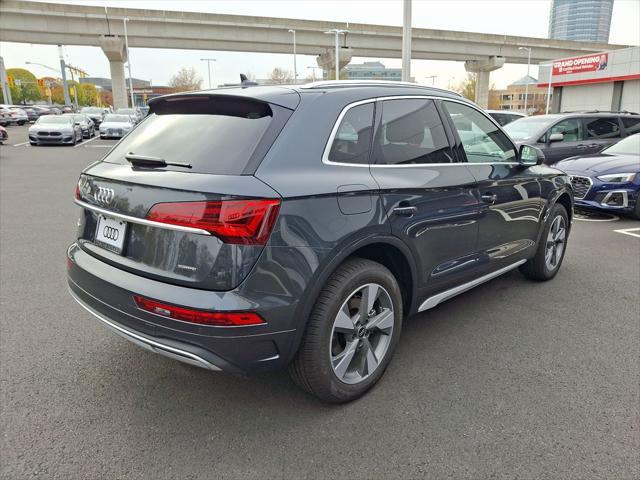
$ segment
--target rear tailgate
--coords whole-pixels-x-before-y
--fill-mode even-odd
[[[183,103],[178,99],[158,107],[111,151],[104,160],[87,168],[80,178],[75,200],[83,209],[79,220],[78,243],[86,252],[114,266],[149,278],[190,287],[221,291],[233,289],[247,276],[263,249],[278,212],[280,198],[276,192],[251,174],[290,116],[291,110],[260,101],[209,97],[190,98]]]

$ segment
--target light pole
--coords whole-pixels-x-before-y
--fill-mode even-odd
[[[432,86],[435,86],[435,79],[439,76],[435,75],[430,75],[432,76],[426,76],[425,79],[431,79],[432,81]]]
[[[70,99],[68,83],[66,77],[66,65],[64,59],[62,45],[58,45],[59,55],[61,70],[62,78],[63,90],[65,105],[71,105],[71,99]]]
[[[216,60],[217,59],[209,58],[202,58],[201,61],[205,61],[207,62],[208,76],[208,85],[210,90],[212,88],[211,79],[211,68],[210,66],[211,62],[215,62]]]
[[[545,114],[549,114],[550,101],[551,93],[551,89],[553,70],[553,63],[550,63],[549,66],[548,89],[547,87],[547,91],[546,108]]]
[[[411,62],[412,20],[412,0],[404,0],[403,5],[403,30],[402,45],[402,81],[409,82],[411,77]]]
[[[132,82],[131,65],[131,61],[128,44],[127,25],[129,18],[125,17],[123,20],[124,28],[125,46],[127,57],[127,61],[129,76],[129,83],[130,97],[131,107],[134,108],[134,98]]]
[[[527,80],[525,86],[524,113],[527,114],[528,94],[528,89],[530,74],[531,51],[531,47],[522,47],[522,46],[518,48],[520,51],[525,50],[528,52],[527,71]]]
[[[340,71],[339,62],[339,35],[344,34],[349,32],[345,29],[333,29],[323,33],[328,34],[335,34],[335,79],[339,81],[339,69]]]
[[[297,83],[297,74],[296,53],[296,30],[294,29],[289,29],[288,32],[293,34],[293,53],[294,73],[294,83]]]

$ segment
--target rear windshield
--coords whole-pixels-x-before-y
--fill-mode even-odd
[[[103,113],[103,109],[102,109],[98,107],[86,107],[81,109],[81,113],[96,113],[100,114]]]
[[[270,105],[259,101],[230,97],[189,96],[189,97],[168,98],[155,104],[152,108],[153,112],[124,138],[105,158],[105,162],[128,164],[125,155],[129,153],[160,158],[168,162],[191,163],[192,169],[169,166],[165,169],[202,173],[235,175],[242,174],[249,163],[256,148],[273,122],[274,111]]]

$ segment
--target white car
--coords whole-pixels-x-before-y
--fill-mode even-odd
[[[129,115],[130,116],[134,119],[134,123],[138,122],[143,118],[141,112],[136,108],[119,108],[114,112],[117,114]]]
[[[82,130],[79,124],[74,123],[73,117],[67,116],[47,115],[39,118],[28,130],[29,141],[31,145],[48,144],[66,144],[73,145],[82,140],[83,136]]]
[[[24,124],[29,122],[29,118],[26,111],[19,107],[13,106],[8,106],[9,110],[16,113],[15,120],[13,121],[19,125],[24,125]]]
[[[127,134],[132,129],[134,124],[133,121],[129,115],[121,114],[106,114],[99,128],[101,138],[120,138]]]

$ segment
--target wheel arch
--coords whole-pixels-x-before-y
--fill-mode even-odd
[[[321,290],[335,270],[347,260],[354,257],[365,258],[382,264],[392,272],[400,285],[403,301],[403,309],[405,316],[415,311],[417,279],[417,273],[414,260],[410,250],[399,238],[389,235],[376,235],[351,242],[328,262],[320,268],[304,294],[304,301],[299,304],[295,314],[296,318],[300,321],[287,363],[293,358],[298,350],[302,339],[306,330],[309,317],[315,305]]]

